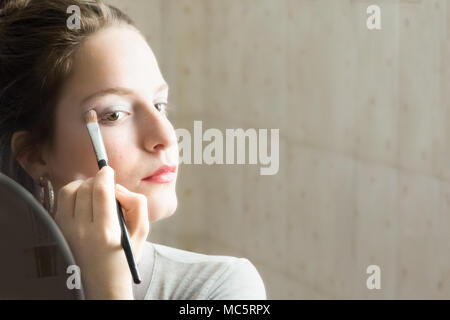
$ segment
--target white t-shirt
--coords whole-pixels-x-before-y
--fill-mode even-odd
[[[229,256],[207,255],[174,248],[146,241],[138,268],[144,282],[138,285],[132,284],[136,299],[153,300],[222,300],[226,299],[235,300],[263,300],[267,299],[264,283],[255,267],[248,259]]]

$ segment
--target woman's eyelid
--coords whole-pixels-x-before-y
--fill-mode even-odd
[[[119,103],[109,103],[103,108],[101,108],[101,113],[106,114],[113,112],[123,111],[124,112],[131,112],[133,108],[133,106],[128,103],[119,102]],[[153,105],[158,104],[163,104],[167,105],[168,103],[168,99],[167,95],[163,95],[163,96],[156,97],[153,101]]]
[[[108,104],[103,110],[104,112],[119,111],[127,111],[127,112],[131,111],[131,107],[132,108],[129,104],[121,103],[111,103],[113,104]]]

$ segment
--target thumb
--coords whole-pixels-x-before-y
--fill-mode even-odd
[[[148,215],[147,198],[143,194],[131,192],[131,191],[119,184],[116,184],[115,192],[117,199],[121,205],[126,225],[131,237],[137,237],[145,239],[148,235],[150,228],[148,219]]]

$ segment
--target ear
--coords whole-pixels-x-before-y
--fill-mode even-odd
[[[44,160],[46,157],[44,149],[39,147],[35,145],[29,145],[30,137],[30,132],[22,130],[14,132],[11,139],[11,149],[14,155],[21,147],[26,147],[26,151],[19,155],[16,159],[25,171],[36,181],[40,178],[39,177],[48,172],[48,163]]]

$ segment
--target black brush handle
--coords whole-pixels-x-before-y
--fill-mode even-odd
[[[122,230],[122,234],[121,243],[125,253],[127,260],[133,279],[134,283],[139,284],[141,283],[141,278],[137,267],[135,261],[130,243],[129,235],[124,218],[122,210],[120,203],[116,199],[117,207],[118,212],[120,225]]]
[[[130,242],[129,235],[124,218],[122,208],[118,200],[116,198],[117,210],[119,218],[119,222],[122,232],[121,243],[125,253],[126,257],[133,279],[134,283],[139,284],[141,283],[141,279],[134,257],[132,249]],[[103,160],[98,161],[98,166],[100,170],[103,167],[108,165],[105,159],[101,159]]]

